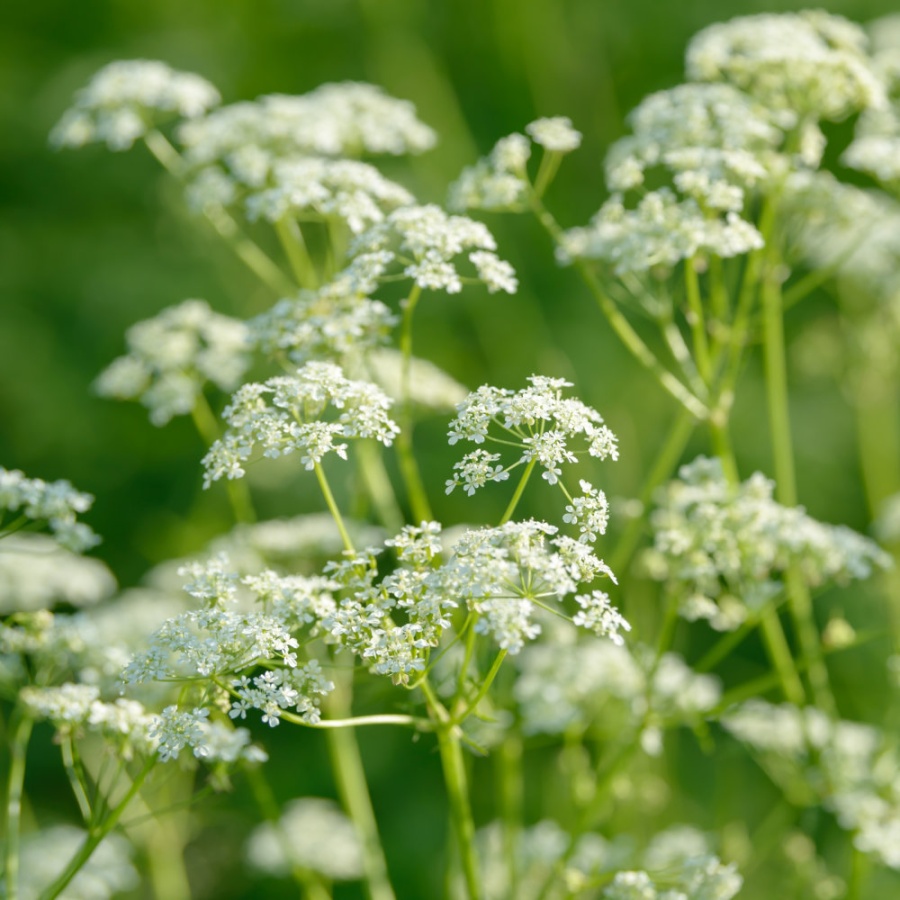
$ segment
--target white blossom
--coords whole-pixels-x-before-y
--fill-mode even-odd
[[[531,142],[522,134],[512,134],[499,140],[489,155],[463,170],[456,182],[449,187],[448,204],[452,210],[480,209],[500,211],[518,211],[524,209],[527,201],[528,185],[526,166],[531,154]]]
[[[159,122],[173,118],[191,119],[200,116],[219,103],[221,98],[216,88],[199,75],[176,71],[161,61],[128,60],[110,63],[96,73],[86,87],[76,94],[74,105],[64,115],[51,134],[51,142],[58,146],[78,147],[93,142],[103,142],[113,151],[127,150]]]
[[[527,125],[525,130],[535,143],[539,144],[547,150],[559,153],[570,153],[581,145],[582,135],[572,125],[571,121],[568,117],[557,116],[538,119]]]
[[[163,310],[158,316],[133,325],[125,335],[130,353],[115,360],[97,379],[94,386],[99,394],[120,399],[136,399],[149,409],[151,422],[158,426],[165,425],[173,416],[190,414],[209,381],[223,390],[234,389],[249,366],[250,336],[246,325],[241,321],[213,312],[205,301],[193,299]]]

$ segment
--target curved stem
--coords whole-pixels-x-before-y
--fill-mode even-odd
[[[221,206],[211,205],[204,208],[204,215],[237,256],[277,295],[290,294],[295,293],[295,287],[278,266],[262,251],[260,247],[244,235],[235,221]],[[178,152],[160,131],[153,130],[144,135],[144,141],[151,153],[169,173],[181,181],[184,177],[184,161]]]
[[[7,791],[5,868],[6,897],[10,900],[17,900],[20,849],[21,810],[24,791],[24,781],[27,759],[27,750],[33,727],[34,720],[20,707],[16,712],[16,720],[12,730],[10,770],[8,774]]]

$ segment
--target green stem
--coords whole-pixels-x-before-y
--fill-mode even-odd
[[[421,684],[429,710],[437,722],[437,734],[444,778],[450,806],[451,819],[466,885],[468,900],[480,900],[482,894],[474,843],[475,832],[468,793],[468,782],[460,740],[461,730],[451,720],[449,713],[440,701],[426,679]]]
[[[21,707],[16,711],[10,747],[11,755],[7,786],[6,836],[5,861],[6,896],[10,900],[17,900],[20,850],[21,814],[27,758],[27,750],[33,727],[33,720]]]
[[[81,846],[57,879],[41,893],[39,900],[54,900],[68,885],[75,876],[87,862],[100,844],[115,827],[125,810],[138,793],[157,760],[155,756],[150,758],[132,782],[131,786],[117,806],[110,809],[103,822],[88,830],[88,834]]]
[[[378,517],[390,534],[397,534],[405,524],[403,514],[398,503],[379,448],[374,441],[364,440],[357,444],[357,458],[359,462],[359,470]]]
[[[534,183],[534,192],[539,198],[543,196],[558,171],[560,165],[563,158],[563,154],[557,151],[545,150],[542,157]]]
[[[537,462],[537,457],[532,457],[532,459],[528,462],[511,500],[499,523],[501,526],[507,523],[511,518],[514,513]]]
[[[611,558],[610,565],[614,572],[623,572],[631,559],[640,539],[646,522],[647,512],[656,490],[673,473],[695,427],[695,418],[682,408],[677,413],[666,437],[658,452],[640,495],[641,514],[630,519],[618,542],[616,549]]]
[[[805,701],[805,692],[776,610],[771,605],[767,605],[760,611],[760,620],[763,634],[768,652],[778,675],[782,690],[786,699],[796,705],[803,705]]]
[[[700,375],[704,382],[709,385],[711,377],[711,363],[706,328],[705,316],[701,300],[698,276],[693,257],[685,260],[684,268],[685,286],[688,305],[688,321],[692,332],[694,348],[694,353]]]
[[[61,753],[65,770],[84,822],[90,823],[92,816],[91,805],[87,793],[82,769],[78,762],[72,734],[61,735],[60,743]]]
[[[575,267],[587,285],[607,320],[619,338],[635,358],[654,375],[661,386],[698,420],[704,420],[708,414],[708,409],[685,385],[660,363],[655,354],[650,350],[615,304],[603,290],[589,265],[582,260],[575,260]],[[532,189],[529,196],[533,212],[558,247],[561,243],[562,229]]]
[[[433,520],[433,516],[424,485],[413,450],[413,434],[414,422],[411,393],[411,375],[413,342],[412,329],[413,315],[421,294],[421,288],[415,284],[403,304],[403,312],[399,342],[401,354],[401,393],[400,432],[396,439],[399,466],[405,484],[413,518],[416,523]]]
[[[300,227],[296,220],[288,216],[284,216],[275,222],[274,227],[295,278],[300,287],[313,289],[318,286],[318,278]]]
[[[495,659],[484,681],[476,695],[466,706],[463,710],[452,716],[451,722],[455,725],[461,724],[477,707],[489,690],[507,654],[507,650],[501,650]]]
[[[249,488],[244,478],[239,479],[226,479],[225,483],[226,491],[235,519],[239,523],[252,523],[256,521],[256,516]],[[220,436],[217,420],[204,394],[200,393],[191,412],[192,419],[201,438],[209,448]]]
[[[789,414],[781,287],[777,275],[777,256],[774,252],[770,254],[769,266],[763,277],[762,296],[764,343],[764,364],[776,487],[776,499],[785,506],[794,507],[797,503],[797,492]],[[802,656],[807,665],[807,672],[815,704],[830,714],[835,714],[836,708],[822,651],[820,638],[814,618],[810,593],[797,566],[793,565],[787,571],[786,582],[789,605],[798,635]]]
[[[326,731],[326,739],[339,794],[344,807],[355,826],[362,845],[367,892],[370,900],[394,900],[395,895],[390,883],[387,865],[381,845],[375,814],[371,802],[361,755],[354,730],[346,727]],[[335,672],[335,689],[325,700],[329,717],[335,719],[351,718],[352,670]]]
[[[278,266],[252,241],[243,234],[238,225],[222,206],[211,205],[204,208],[204,215],[237,256],[278,296],[295,294],[295,287]],[[180,181],[184,181],[184,161],[178,152],[160,132],[155,130],[147,133],[144,137],[145,143],[151,153],[167,171]]]
[[[347,530],[342,516],[336,503],[323,469],[320,463],[314,463],[314,470],[323,495],[329,510],[335,522],[346,550],[350,552],[354,552],[354,546]]]
[[[516,732],[508,732],[500,746],[497,756],[499,803],[503,825],[503,842],[505,862],[508,874],[508,897],[516,897],[518,888],[518,873],[517,856],[522,824],[524,801],[524,786],[522,766],[523,744],[521,736]]]

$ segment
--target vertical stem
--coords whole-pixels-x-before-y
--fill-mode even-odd
[[[249,488],[244,478],[239,479],[226,479],[226,492],[237,523],[252,523],[256,521],[256,516]],[[190,414],[199,434],[209,448],[219,437],[219,430],[217,421],[204,394],[200,392]]]
[[[413,451],[413,415],[411,393],[412,335],[412,324],[414,312],[422,291],[418,285],[414,285],[403,305],[403,313],[400,338],[401,362],[401,430],[396,439],[399,466],[405,484],[413,518],[417,524],[423,521],[430,521],[433,516],[418,466]]]
[[[292,217],[285,215],[274,223],[276,233],[288,259],[289,264],[299,287],[312,288],[318,287],[318,277],[299,225]]]
[[[467,889],[468,900],[481,900],[481,886],[474,844],[475,829],[469,800],[467,775],[461,746],[459,726],[453,724],[448,713],[426,679],[420,683],[429,709],[438,724],[436,729],[445,783],[447,789],[452,823]]]
[[[326,731],[326,740],[341,800],[357,831],[363,848],[363,863],[369,900],[394,900],[395,895],[390,883],[387,866],[381,845],[377,824],[368,789],[364,768],[354,728],[337,728]],[[349,718],[352,714],[351,704],[352,670],[335,670],[335,689],[325,700],[330,718]]]
[[[784,506],[797,506],[797,492],[789,414],[781,290],[776,271],[777,256],[772,252],[769,266],[763,274],[762,301],[764,339],[764,361],[777,498]],[[802,656],[805,664],[814,702],[828,713],[833,714],[836,709],[813,612],[809,590],[796,566],[790,566],[786,576],[786,582],[789,605],[797,630]]]
[[[499,796],[499,804],[503,825],[503,841],[505,861],[508,873],[507,896],[516,898],[518,891],[518,873],[517,856],[522,824],[524,785],[522,767],[523,746],[521,735],[511,731],[506,736],[500,746],[497,757]]]
[[[397,534],[404,525],[404,516],[399,506],[379,449],[374,441],[363,440],[358,443],[357,456],[361,475],[378,517],[390,534]]]
[[[685,287],[688,304],[688,319],[692,332],[694,348],[694,353],[700,375],[704,382],[709,386],[711,375],[711,367],[705,317],[701,300],[698,275],[693,258],[687,258],[684,264]]]
[[[6,896],[9,900],[17,900],[20,850],[21,810],[24,789],[24,781],[27,758],[27,750],[33,726],[33,719],[20,707],[16,712],[16,719],[12,731],[10,768],[8,776],[7,797],[5,866]]]

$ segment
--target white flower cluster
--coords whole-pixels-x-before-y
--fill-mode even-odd
[[[598,884],[608,885],[596,896],[618,900],[730,900],[742,887],[742,879],[734,865],[724,865],[710,853],[708,838],[691,826],[674,826],[656,835],[643,853],[635,853],[633,836],[621,835],[611,841],[594,832],[580,834],[569,852],[573,838],[554,821],[546,819],[515,831],[512,859],[509,854],[509,837],[503,822],[493,822],[478,831],[476,838],[485,900],[500,900],[513,895],[512,879],[517,900],[536,900],[540,896],[558,896],[580,894]],[[641,866],[648,871],[627,869],[633,865]],[[514,863],[515,871],[510,873],[510,862]]]
[[[313,361],[298,369],[296,375],[275,377],[263,383],[247,383],[236,392],[223,415],[229,427],[221,439],[214,443],[203,460],[206,487],[223,477],[238,478],[246,474],[243,466],[258,445],[266,458],[277,458],[299,450],[304,468],[311,470],[331,451],[346,460],[347,444],[340,439],[373,438],[390,447],[399,429],[387,414],[392,401],[372,383],[349,380],[335,363]],[[326,421],[321,418],[329,407],[338,413],[336,421]]]
[[[307,797],[289,802],[277,823],[264,823],[255,828],[247,842],[246,855],[253,868],[269,876],[287,877],[296,866],[306,871],[315,872],[332,881],[349,881],[361,878],[363,874],[362,846],[356,828],[332,801],[313,797]]]
[[[608,187],[614,191],[624,192],[644,186],[647,171],[660,166],[668,172],[681,192],[694,199],[707,211],[742,211],[746,190],[765,180],[773,166],[774,153],[782,140],[782,132],[773,125],[767,112],[733,86],[722,84],[684,84],[675,88],[649,95],[627,117],[633,133],[617,141],[610,149],[605,162]]]
[[[116,581],[108,567],[99,560],[80,556],[62,548],[48,536],[23,533],[4,538],[0,553],[0,614],[51,608],[56,605],[67,604],[76,607],[91,606],[110,596],[116,588]]]
[[[574,151],[581,145],[582,135],[574,128],[570,119],[563,116],[540,118],[527,125],[525,130],[535,143],[539,144],[546,150],[557,153],[568,153]]]
[[[465,253],[474,270],[474,278],[485,284],[491,293],[502,291],[515,294],[518,285],[514,271],[509,263],[496,256],[496,241],[485,225],[463,216],[449,216],[437,205],[401,207],[390,214],[385,221],[372,227],[358,238],[351,249],[351,255],[370,258],[373,253],[385,265],[394,260],[403,266],[403,275],[410,278],[422,289],[441,290],[451,294],[461,292],[464,278],[456,268],[457,258]]]
[[[834,268],[842,286],[849,288],[847,294],[857,308],[865,303],[866,298],[872,298],[883,311],[889,313],[900,293],[900,203],[880,191],[868,190],[840,182],[828,172],[794,173],[786,182],[782,203],[783,219],[792,254],[814,268]]]
[[[373,347],[385,343],[397,319],[385,304],[332,283],[317,291],[301,291],[295,298],[283,298],[267,311],[248,321],[253,344],[268,356],[282,356],[299,365],[313,359],[325,359],[340,362],[365,355]]]
[[[411,102],[393,98],[376,86],[363,83],[346,82],[325,84],[306,94],[297,96],[271,95],[222,107],[204,118],[186,123],[179,130],[179,140],[185,148],[189,164],[203,165],[219,161],[239,166],[242,153],[253,164],[268,166],[273,159],[302,155],[358,157],[367,154],[394,154],[420,153],[431,148],[436,142],[435,132],[418,120]]]
[[[834,813],[840,826],[854,833],[853,843],[862,852],[872,854],[886,866],[900,870],[900,756],[892,739],[871,725],[832,719],[819,709],[812,707],[800,708],[786,704],[776,706],[760,700],[751,700],[736,708],[723,718],[724,727],[757,754],[763,767],[784,789],[791,790],[794,796],[806,795],[811,803],[819,803]]]
[[[726,81],[743,90],[766,107],[780,114],[782,127],[790,128],[807,118],[839,120],[854,112],[881,105],[885,101],[883,85],[873,70],[867,51],[868,43],[863,29],[843,18],[820,10],[777,15],[771,14],[740,17],[708,27],[697,34],[689,44],[686,61],[688,79],[700,81]]]
[[[242,321],[214,312],[204,300],[192,299],[164,310],[157,316],[131,326],[125,336],[130,353],[117,359],[97,377],[94,387],[100,395],[119,399],[138,400],[150,411],[150,420],[154,425],[163,426],[174,416],[190,414],[208,381],[225,390],[234,389],[250,364],[250,337],[247,327]]]
[[[175,117],[190,119],[200,116],[219,103],[221,98],[214,86],[198,75],[174,70],[163,62],[142,60],[115,61],[96,73],[86,87],[77,93],[73,107],[66,112],[51,134],[51,142],[58,146],[79,147],[92,142],[103,142],[113,151],[127,150],[159,122]]]
[[[521,449],[520,458],[504,469],[499,462],[502,456],[479,449],[465,456],[454,466],[455,476],[446,482],[447,494],[462,484],[469,496],[489,481],[504,481],[512,469],[535,460],[543,470],[543,477],[551,486],[559,481],[563,464],[577,462],[579,452],[570,446],[573,438],[586,444],[585,450],[591,457],[618,459],[617,439],[597,411],[576,399],[562,397],[562,389],[573,385],[563,379],[531,375],[529,387],[516,391],[484,385],[473,392],[457,407],[457,415],[449,425],[448,439],[451,446],[463,440],[478,444],[491,442],[506,446],[511,444]],[[605,498],[585,481],[583,502],[570,508],[567,520],[578,524],[583,536],[605,528],[603,513]],[[490,433],[491,427],[503,437],[496,437]]]
[[[627,207],[620,195],[614,194],[594,216],[588,226],[569,229],[564,235],[557,252],[560,261],[565,263],[584,258],[603,260],[611,265],[615,273],[641,272],[658,267],[671,268],[682,260],[698,255],[728,258],[747,253],[763,246],[764,240],[756,227],[732,210],[722,216],[711,216],[705,213],[698,202],[691,197],[682,200],[667,186],[643,195],[634,208]],[[707,189],[705,183],[696,190]]]
[[[280,159],[273,166],[267,183],[260,185],[258,190],[249,192],[245,200],[247,218],[251,221],[262,219],[274,222],[287,216],[304,218],[313,217],[342,219],[353,234],[359,234],[368,227],[384,220],[386,213],[398,207],[413,204],[414,198],[406,189],[384,177],[375,167],[358,161],[312,158]]]
[[[243,760],[255,763],[266,762],[267,756],[262,749],[250,743],[251,737],[249,732],[242,728],[231,728],[221,722],[209,720],[210,710],[203,708],[195,708],[190,711],[183,711],[174,705],[166,708],[154,720],[149,730],[150,737],[156,741],[158,757],[164,762],[179,758],[184,749],[190,749],[195,757],[207,763],[222,763],[231,764]]]
[[[679,655],[666,652],[658,662],[648,647],[628,647],[605,640],[591,639],[579,641],[571,630],[555,629],[550,640],[527,647],[516,661],[520,672],[513,688],[525,733],[561,734],[571,727],[598,729],[607,734],[621,734],[641,727],[654,730],[697,723],[714,709],[721,697],[721,687],[716,677],[694,673]]]
[[[488,156],[481,159],[474,165],[464,169],[457,180],[450,186],[448,194],[448,207],[454,210],[481,209],[497,211],[520,211],[526,208],[528,189],[528,179],[526,167],[531,154],[531,142],[522,134],[514,133],[499,140]]]
[[[684,860],[674,877],[667,871],[663,874],[649,873],[645,871],[627,871],[617,873],[610,884],[600,896],[606,900],[694,900],[698,898],[713,900],[731,900],[742,888],[743,880],[734,864],[723,864],[715,855]]]
[[[829,582],[845,582],[868,577],[874,569],[890,566],[890,559],[874,542],[843,526],[826,525],[810,518],[801,507],[786,508],[772,499],[774,484],[759,473],[737,486],[726,481],[719,460],[700,458],[679,470],[679,479],[670,483],[660,494],[659,505],[651,517],[655,546],[644,556],[651,576],[667,583],[680,599],[680,614],[691,620],[706,618],[717,630],[733,630],[782,590],[786,569],[796,565],[806,583],[813,587]]]
[[[527,136],[515,133],[500,139],[489,154],[465,169],[450,187],[448,195],[448,205],[453,210],[479,209],[514,212],[521,211],[526,208],[529,190],[527,164],[532,152],[532,141],[551,153],[562,154],[572,152],[580,146],[582,137],[567,117],[559,116],[539,119],[526,126]]]
[[[583,544],[565,536],[557,536],[557,529],[547,523],[529,520],[522,522],[510,522],[502,526],[468,531],[453,548],[453,555],[443,574],[444,588],[448,595],[463,600],[479,617],[474,627],[478,633],[487,634],[503,649],[514,655],[541,632],[541,624],[534,618],[539,609],[560,615],[558,603],[575,594],[581,584],[589,584],[599,577],[615,578],[610,569]],[[580,610],[573,619],[575,624],[619,644],[624,641],[620,631],[630,631],[630,626],[612,605],[606,592],[595,590],[588,594],[574,596]]]
[[[77,521],[77,515],[89,511],[94,499],[92,495],[78,491],[66,480],[47,482],[41,479],[28,478],[20,470],[11,470],[0,467],[0,512],[7,512],[37,522],[46,522],[58,544],[74,552],[82,552],[98,544],[100,539],[89,526]],[[11,522],[4,523],[0,517],[0,537],[4,536],[3,528],[11,526]]]

